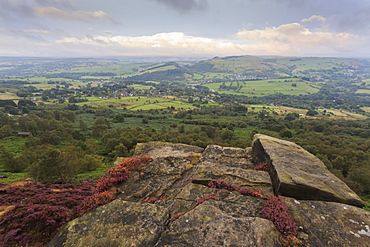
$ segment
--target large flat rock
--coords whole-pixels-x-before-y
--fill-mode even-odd
[[[134,156],[148,156],[152,158],[158,158],[163,157],[161,158],[170,157],[184,157],[193,155],[195,153],[201,153],[205,149],[195,146],[177,143],[173,143],[161,142],[157,142],[139,143],[136,145],[135,152]]]
[[[298,145],[291,142],[260,134],[256,134],[253,141],[252,149],[254,161],[257,164],[263,162],[267,162],[270,166],[270,174],[275,194],[280,194],[298,199],[339,202],[360,207],[364,207],[365,203],[343,182],[329,171],[321,160]]]
[[[48,247],[61,246],[67,247],[108,246],[119,246],[123,247],[142,246],[142,247],[153,246],[157,241],[169,218],[168,210],[166,208],[153,204],[129,202],[118,199],[110,203],[100,207],[86,214],[81,217],[67,223],[62,228],[54,238],[48,245]]]
[[[298,237],[305,239],[306,246],[325,247],[330,246],[353,247],[366,247],[370,246],[370,212],[366,210],[357,207],[339,203],[318,201],[300,201],[290,198],[284,198],[284,200],[287,204],[292,215],[300,227],[299,233]]]
[[[188,247],[228,246],[263,247],[269,246],[273,247],[281,246],[278,238],[279,234],[274,226],[270,221],[257,217],[245,217],[237,215],[232,215],[224,212],[214,205],[215,201],[209,201],[202,204],[175,221],[168,228],[161,236],[155,247],[165,246]]]

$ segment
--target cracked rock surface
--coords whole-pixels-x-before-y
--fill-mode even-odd
[[[272,222],[261,217],[265,199],[277,192],[282,194],[289,211],[299,226],[298,239],[302,242],[301,246],[370,246],[370,212],[360,208],[361,200],[347,187],[336,190],[324,181],[318,182],[314,179],[325,179],[326,175],[319,176],[317,171],[311,171],[304,167],[308,159],[317,161],[312,155],[295,144],[277,139],[256,134],[253,148],[234,148],[211,145],[204,149],[190,145],[155,142],[138,144],[135,155],[139,156],[148,155],[154,160],[140,172],[132,174],[129,179],[117,186],[122,193],[112,202],[96,209],[64,225],[48,246],[201,246],[243,246],[258,247],[283,246],[280,239],[281,234]],[[209,181],[221,180],[232,185],[260,191],[264,197],[260,198],[242,194],[237,191],[207,187]],[[260,162],[269,162],[272,172],[256,171],[252,169]],[[314,186],[317,194],[326,198],[316,198],[303,190]],[[154,203],[145,203],[150,198],[155,198]],[[290,154],[284,154],[283,149],[289,149]],[[306,175],[295,179],[297,173]],[[331,172],[327,179],[333,179]],[[299,152],[295,157],[291,152]],[[316,165],[309,162],[308,166]]]

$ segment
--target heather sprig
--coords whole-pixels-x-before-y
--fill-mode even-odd
[[[297,235],[298,227],[297,223],[295,222],[293,217],[288,214],[288,207],[285,203],[281,197],[276,196],[272,196],[270,199],[265,202],[265,206],[262,210],[261,213],[262,217],[269,220],[273,222],[276,227],[280,232],[286,236],[295,236]]]
[[[149,164],[152,160],[152,159],[146,156],[142,156],[144,157],[139,157],[129,158],[125,160],[120,164],[116,167],[114,167],[108,170],[107,174],[103,175],[99,180],[96,187],[96,191],[97,193],[105,191],[121,182],[126,181],[129,177],[130,173],[135,171],[139,171],[145,166]]]
[[[269,163],[265,162],[262,162],[258,164],[253,168],[253,170],[260,171],[264,171],[269,173],[270,171],[270,167]]]
[[[213,188],[220,189],[224,189],[230,191],[236,191],[242,194],[247,196],[251,196],[259,198],[264,198],[261,191],[259,190],[255,190],[251,188],[245,187],[236,186],[228,182],[226,182],[222,180],[216,180],[214,181],[210,181],[207,185],[208,187]]]

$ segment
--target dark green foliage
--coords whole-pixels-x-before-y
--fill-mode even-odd
[[[0,107],[10,106],[15,107],[17,106],[13,100],[0,100]]]
[[[306,115],[309,116],[315,116],[319,114],[317,111],[313,110],[310,110],[306,112]]]
[[[18,106],[28,106],[26,105],[31,106],[36,106],[36,105],[33,101],[29,100],[21,99],[18,101]]]
[[[120,123],[124,122],[124,116],[121,114],[116,114],[115,116],[114,114],[113,121],[115,123]]]
[[[26,167],[26,163],[20,157],[16,157],[15,154],[9,151],[2,145],[0,145],[0,166],[6,171],[17,173],[18,172],[22,172]]]
[[[282,138],[289,138],[293,137],[293,133],[288,129],[284,129],[279,132],[279,133]]]

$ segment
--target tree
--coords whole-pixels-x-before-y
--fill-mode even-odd
[[[71,147],[66,147],[63,152],[52,146],[48,146],[47,149],[42,152],[39,159],[34,163],[30,165],[29,170],[30,175],[35,179],[41,180],[43,182],[57,183],[64,182],[62,183],[70,182],[78,173],[80,168],[79,165],[79,159],[84,157],[82,152]]]
[[[285,116],[284,120],[288,121],[292,121],[298,118],[299,118],[299,114],[297,113],[289,113]]]
[[[289,138],[293,137],[293,133],[288,129],[284,129],[279,132],[280,136],[284,138],[284,137]]]
[[[21,172],[26,168],[24,162],[22,162],[22,159],[18,158],[15,157],[15,154],[6,149],[3,145],[0,145],[0,166],[7,171],[17,173],[17,172]]]
[[[144,124],[148,124],[149,122],[148,118],[146,117],[142,119],[142,123]]]
[[[120,123],[124,122],[124,116],[121,114],[116,114],[113,118],[113,122],[116,123]]]
[[[81,119],[79,121],[79,127],[81,131],[86,131],[88,128],[87,124]]]
[[[363,165],[360,167],[353,167],[349,170],[348,175],[348,179],[361,184],[362,186],[363,184],[363,192],[368,193],[370,192],[370,166],[368,165]]]
[[[10,125],[4,125],[4,126],[0,128],[0,138],[2,138],[7,137],[12,135],[13,129]]]
[[[92,130],[92,135],[97,137],[102,136],[104,132],[110,128],[110,126],[109,122],[106,118],[102,117],[98,117],[95,122],[91,128]]]
[[[96,170],[101,164],[102,161],[100,157],[95,155],[90,155],[88,154],[84,156],[84,157],[81,161],[80,165],[79,166],[79,171],[82,172],[87,172]]]
[[[316,110],[310,110],[306,112],[306,115],[309,116],[315,116],[319,114]]]
[[[181,124],[178,128],[179,133],[184,133],[185,131],[185,125],[183,124]]]

